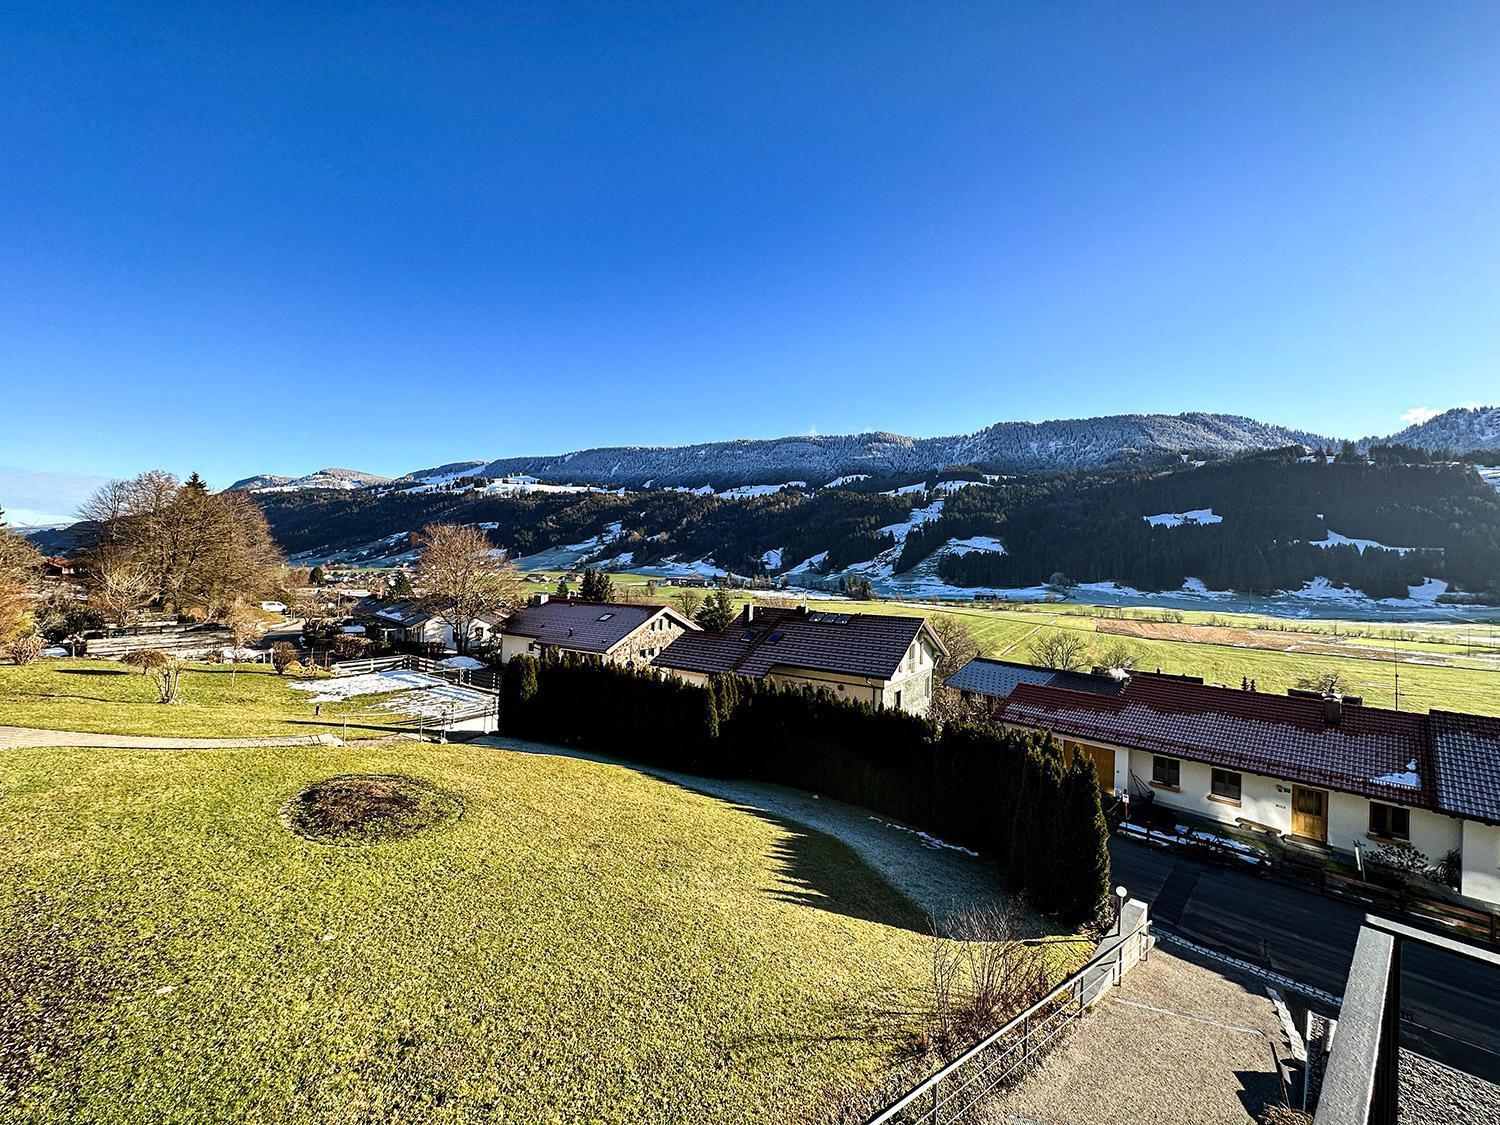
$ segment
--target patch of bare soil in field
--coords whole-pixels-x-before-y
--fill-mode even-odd
[[[464,809],[461,800],[423,780],[401,775],[351,775],[337,777],[312,785],[283,806],[282,815],[289,828],[311,842],[343,846],[362,846],[407,837],[458,819]]]

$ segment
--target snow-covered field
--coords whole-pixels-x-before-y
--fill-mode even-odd
[[[412,671],[392,669],[384,671],[326,679],[290,682],[291,689],[314,693],[309,702],[320,703],[343,701],[369,695],[393,695],[373,705],[378,709],[399,717],[440,719],[452,714],[466,712],[487,706],[494,700],[487,694],[450,683],[442,678]]]
[[[1222,516],[1215,514],[1211,508],[1144,516],[1143,518],[1153,527],[1179,527],[1185,524],[1194,525],[1216,524],[1222,522]]]
[[[1487,466],[1477,465],[1475,467],[1481,478],[1498,491],[1500,491],[1500,466]]]

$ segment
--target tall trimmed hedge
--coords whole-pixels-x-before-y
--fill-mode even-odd
[[[949,724],[938,734],[925,719],[740,677],[716,677],[704,688],[651,671],[623,668],[588,659],[516,657],[507,665],[503,685],[503,729],[512,736],[565,744],[650,765],[709,776],[753,778],[824,794],[916,826],[942,839],[989,853],[1003,866],[1014,888],[1043,910],[1073,922],[1090,917],[1103,899],[1109,884],[1107,833],[1091,765],[1066,767],[1051,736],[1006,730],[992,724]]]

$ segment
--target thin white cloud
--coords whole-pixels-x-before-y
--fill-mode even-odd
[[[15,525],[42,525],[73,522],[78,508],[107,478],[83,474],[34,472],[0,466],[0,508],[4,509],[6,522]]]
[[[1441,414],[1442,410],[1424,406],[1418,406],[1406,410],[1401,416],[1401,421],[1408,425],[1416,425],[1424,423]]]

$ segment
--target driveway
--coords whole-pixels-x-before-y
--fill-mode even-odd
[[[1111,843],[1114,881],[1151,904],[1155,925],[1217,952],[1225,953],[1335,995],[1342,995],[1359,928],[1366,912],[1353,905],[1248,873],[1209,864],[1118,836]],[[1500,971],[1416,945],[1403,951],[1404,1046],[1492,1081],[1500,1081],[1500,1044],[1493,1029],[1500,1026]]]

